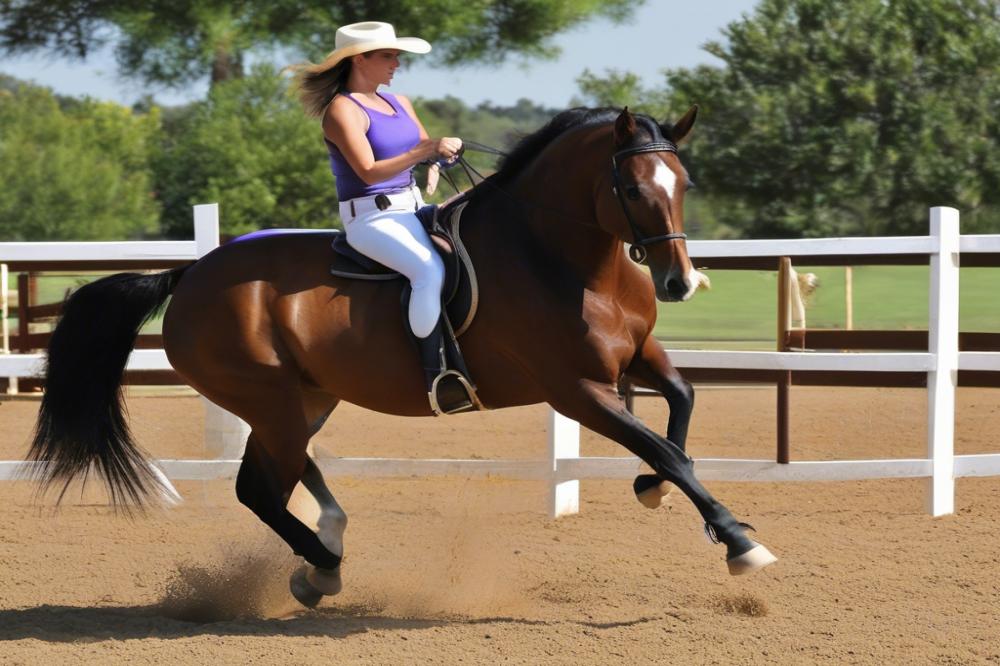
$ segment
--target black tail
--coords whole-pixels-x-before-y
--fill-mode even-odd
[[[28,458],[38,463],[34,475],[44,488],[56,481],[63,482],[60,501],[72,479],[83,473],[85,479],[93,463],[105,482],[113,505],[120,506],[130,503],[141,506],[149,492],[161,486],[134,442],[125,418],[121,381],[126,364],[141,326],[160,309],[178,282],[186,267],[151,275],[125,273],[109,276],[79,288],[65,302],[61,317],[51,337],[45,373],[45,390]]]

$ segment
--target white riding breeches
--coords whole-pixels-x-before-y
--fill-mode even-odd
[[[363,212],[367,198],[353,200],[360,215],[352,218],[350,202],[342,202],[340,208],[348,243],[361,253],[402,274],[409,279],[412,291],[408,311],[410,326],[415,336],[423,338],[431,334],[440,317],[441,309],[441,293],[445,272],[443,262],[433,247],[430,239],[414,212],[414,206],[422,206],[423,202],[417,189],[415,194],[408,193],[408,203],[403,202],[399,196],[390,196],[391,204],[385,211],[376,209]]]

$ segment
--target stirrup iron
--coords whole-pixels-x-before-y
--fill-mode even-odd
[[[485,409],[478,397],[475,387],[471,385],[465,376],[455,370],[445,369],[434,379],[428,396],[431,408],[436,415],[448,415]]]

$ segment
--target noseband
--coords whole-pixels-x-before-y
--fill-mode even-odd
[[[639,264],[646,260],[647,254],[646,246],[665,241],[687,239],[686,233],[680,232],[673,232],[661,235],[647,237],[643,236],[633,218],[622,190],[619,166],[626,158],[639,154],[657,152],[666,152],[677,153],[677,146],[673,142],[665,141],[661,142],[653,142],[640,146],[626,149],[616,152],[612,158],[612,166],[613,188],[628,222],[633,236],[633,242],[630,247],[629,252],[630,257]]]

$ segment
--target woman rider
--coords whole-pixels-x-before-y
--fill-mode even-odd
[[[409,37],[397,38],[392,24],[377,22],[364,22],[343,26],[336,31],[335,48],[321,64],[300,66],[298,76],[299,93],[307,114],[320,118],[340,203],[339,210],[349,244],[359,252],[408,277],[412,289],[408,312],[409,325],[420,350],[431,404],[461,402],[467,395],[457,381],[433,391],[434,380],[441,375],[441,293],[445,268],[415,212],[425,204],[411,174],[414,166],[423,162],[456,158],[463,142],[453,137],[430,139],[408,98],[378,91],[380,86],[388,86],[399,64],[399,52],[428,53],[432,47],[423,39]]]

